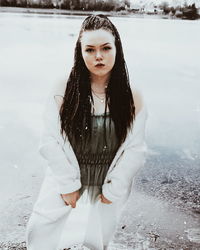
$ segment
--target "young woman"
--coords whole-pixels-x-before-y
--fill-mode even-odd
[[[51,95],[47,103],[44,118],[45,124],[44,133],[41,139],[40,152],[48,162],[48,166],[42,187],[27,228],[27,250],[57,250],[61,235],[64,230],[71,211],[76,208],[76,203],[80,201],[85,194],[87,202],[91,204],[91,208],[87,223],[84,245],[91,249],[100,250],[106,249],[115,231],[120,214],[129,196],[134,177],[139,168],[144,165],[146,146],[144,139],[147,114],[145,106],[140,94],[130,89],[128,73],[125,62],[120,37],[116,28],[110,20],[104,15],[90,15],[83,22],[75,48],[74,64],[66,84],[56,88]],[[65,237],[71,239],[70,231]]]

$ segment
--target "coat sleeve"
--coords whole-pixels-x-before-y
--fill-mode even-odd
[[[119,159],[113,169],[108,173],[107,178],[108,181],[103,185],[103,194],[106,198],[112,202],[116,201],[123,197],[130,190],[132,183],[134,177],[140,168],[144,165],[147,148],[145,141],[145,127],[147,116],[147,111],[145,105],[142,110],[138,114],[134,122],[133,130],[126,146]]]
[[[74,165],[70,160],[68,153],[64,149],[63,145],[64,141],[60,132],[60,128],[59,109],[57,104],[55,100],[55,96],[51,93],[47,100],[45,107],[44,114],[44,125],[40,140],[39,151],[43,158],[47,160],[48,166],[49,166],[58,185],[58,191],[60,194],[64,194],[73,192],[77,190],[81,187],[80,176],[78,171]]]

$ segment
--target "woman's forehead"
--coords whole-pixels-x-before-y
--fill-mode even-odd
[[[101,46],[108,43],[113,44],[115,40],[114,36],[113,35],[110,31],[107,31],[102,29],[98,29],[98,30],[85,31],[82,33],[81,42],[83,46]]]

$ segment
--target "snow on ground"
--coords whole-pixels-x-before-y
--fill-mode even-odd
[[[134,193],[130,200],[131,209],[125,211],[122,223],[130,222],[123,230],[120,226],[110,249],[153,249],[159,249],[159,246],[166,247],[173,245],[174,249],[180,249],[184,247],[191,249],[198,249],[200,245],[198,236],[200,224],[198,217],[199,205],[199,189],[200,181],[198,176],[200,157],[200,87],[199,82],[200,76],[199,51],[200,37],[199,33],[200,21],[193,21],[125,18],[110,18],[117,27],[121,35],[126,60],[128,65],[132,86],[141,89],[145,98],[149,114],[147,129],[147,141],[149,148],[148,160],[144,169],[138,179],[138,185],[133,187],[140,190]],[[0,150],[0,222],[0,235],[1,249],[7,249],[2,246],[10,241],[11,245],[23,242],[26,223],[40,188],[46,163],[40,156],[37,150],[42,123],[42,115],[45,99],[55,82],[66,80],[66,76],[73,64],[73,51],[81,23],[85,17],[70,16],[17,14],[0,13],[0,31],[1,35],[0,44],[0,111],[1,115],[0,128],[1,145]],[[170,197],[172,193],[176,201],[171,205]],[[177,217],[177,223],[169,224]],[[192,206],[197,213],[191,213]],[[157,241],[152,241],[158,233]],[[186,207],[184,211],[179,210]]]

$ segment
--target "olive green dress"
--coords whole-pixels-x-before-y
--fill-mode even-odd
[[[102,192],[102,186],[108,170],[111,163],[118,149],[119,145],[118,139],[116,135],[114,123],[110,117],[108,112],[105,117],[105,125],[104,122],[104,115],[102,114],[98,115],[92,114],[91,119],[91,139],[87,134],[77,143],[75,139],[72,135],[68,138],[71,144],[78,161],[80,169],[82,186],[80,190],[80,195],[82,195],[86,190],[87,194],[87,202],[89,197],[90,203],[94,203],[98,199],[98,195]],[[87,130],[87,127],[83,128]],[[105,131],[103,130],[105,126]]]

